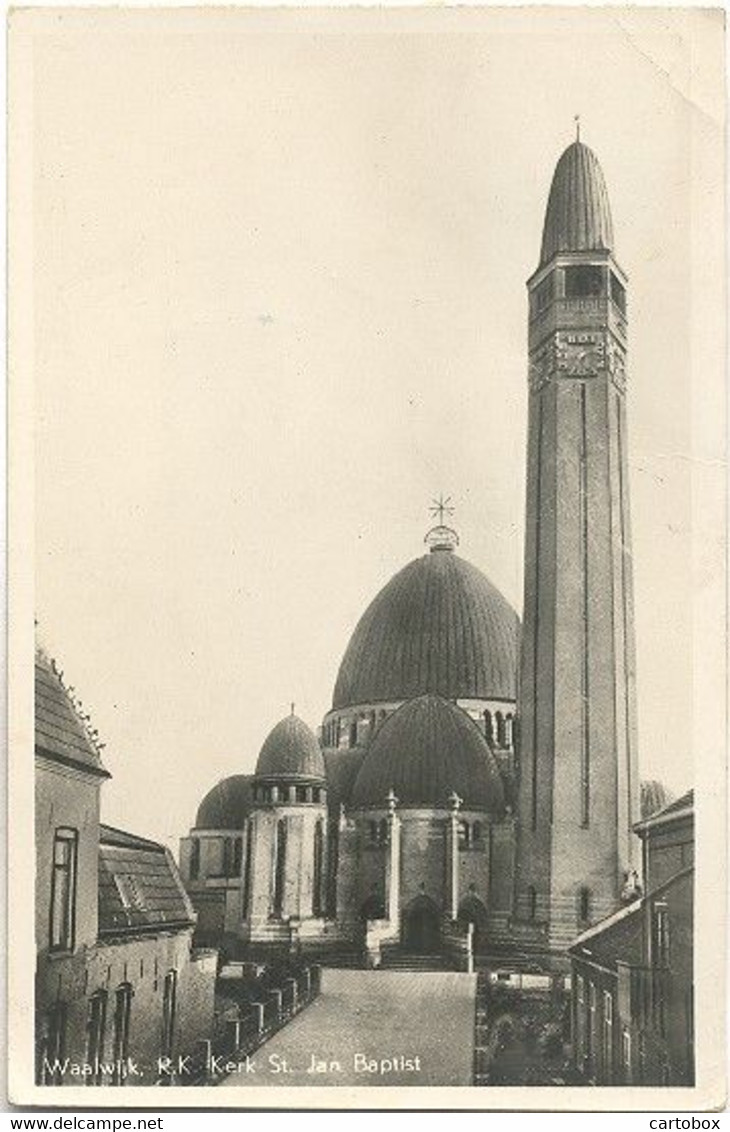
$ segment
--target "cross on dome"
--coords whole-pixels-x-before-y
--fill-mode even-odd
[[[453,515],[455,509],[451,504],[451,496],[444,497],[441,492],[438,498],[433,500],[429,508],[431,515],[438,520],[438,524],[428,531],[424,540],[429,547],[431,551],[453,551],[459,544],[459,538],[457,532],[445,524],[444,519]]]

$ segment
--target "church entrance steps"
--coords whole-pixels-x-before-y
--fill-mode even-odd
[[[380,970],[394,970],[432,972],[453,970],[453,966],[448,959],[440,955],[407,952],[398,950],[383,950]]]
[[[341,970],[323,969],[320,996],[254,1054],[250,1064],[220,1081],[220,1087],[329,1086],[470,1086],[473,1072],[476,976],[449,971]]]

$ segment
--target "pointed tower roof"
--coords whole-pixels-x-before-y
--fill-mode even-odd
[[[576,252],[613,249],[613,226],[605,179],[596,155],[588,146],[577,140],[564,151],[557,164],[551,186],[544,224],[540,264],[541,268],[560,252]]]

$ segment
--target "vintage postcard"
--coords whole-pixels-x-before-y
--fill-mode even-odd
[[[719,8],[24,9],[10,14],[10,1101],[43,1106],[709,1110],[725,1104],[725,288],[723,13]]]

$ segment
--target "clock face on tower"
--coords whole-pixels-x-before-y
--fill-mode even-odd
[[[556,350],[556,368],[559,376],[576,377],[582,378],[595,376],[605,368],[605,342],[602,334],[587,332],[572,333],[564,332],[557,335]]]

